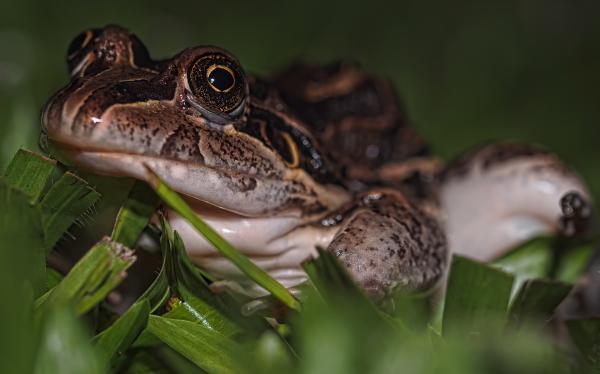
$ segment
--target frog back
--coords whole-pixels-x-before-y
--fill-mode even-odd
[[[411,125],[404,109],[389,81],[366,73],[355,63],[337,62],[327,65],[295,64],[269,79],[280,93],[283,101],[295,115],[302,120],[337,164],[343,169],[343,173],[347,178],[368,181],[381,180],[380,171],[382,167],[404,163],[409,160],[429,155],[428,147]]]

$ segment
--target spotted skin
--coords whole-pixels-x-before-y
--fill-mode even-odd
[[[401,194],[393,190],[373,190],[361,197],[361,204],[347,218],[328,248],[348,270],[354,278],[373,299],[378,300],[397,288],[414,291],[427,289],[436,283],[443,273],[447,263],[447,246],[444,232],[437,218],[426,213],[408,202]]]
[[[166,60],[153,60],[139,38],[118,25],[84,31],[68,47],[67,60],[71,81],[48,100],[42,115],[42,133],[67,162],[96,173],[148,180],[147,166],[190,201],[218,232],[287,286],[294,286],[306,280],[300,264],[315,254],[315,246],[325,247],[334,254],[375,301],[397,289],[420,290],[432,287],[444,276],[450,249],[460,248],[471,242],[470,233],[485,233],[498,219],[515,218],[539,224],[521,211],[521,201],[499,193],[500,204],[488,193],[495,187],[507,185],[515,196],[526,195],[540,185],[550,188],[560,186],[560,194],[572,187],[581,201],[573,196],[563,199],[563,226],[576,233],[586,222],[582,212],[588,197],[581,181],[550,154],[526,146],[494,145],[469,153],[448,167],[433,156],[413,127],[390,82],[363,71],[357,64],[342,62],[326,65],[296,64],[274,75],[263,77],[246,74],[234,55],[218,47],[193,46]],[[237,269],[216,254],[214,248],[172,212],[169,219],[182,236],[191,257],[208,271],[225,279],[244,279]],[[537,211],[532,215],[547,223],[547,232],[560,226],[559,192],[540,203],[544,207],[555,204],[557,208]],[[505,248],[504,231],[489,243],[492,252]],[[488,225],[471,231],[459,230],[480,221]],[[516,175],[531,183],[513,183]],[[210,80],[220,76],[227,79],[218,83]]]

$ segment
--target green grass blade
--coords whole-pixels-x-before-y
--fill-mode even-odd
[[[237,373],[242,372],[239,364],[236,360],[241,356],[241,347],[234,341],[200,324],[183,320],[175,320],[152,315],[149,320],[148,327],[149,331],[170,347],[209,373]]]
[[[119,373],[126,374],[171,374],[175,373],[192,374],[206,374],[206,372],[184,357],[166,345],[159,345],[161,346],[145,349],[140,349],[133,352],[124,366],[120,368]]]
[[[3,179],[8,186],[23,193],[29,198],[29,202],[38,209],[41,219],[46,251],[48,252],[71,225],[87,213],[100,196],[86,181],[69,172],[63,174],[55,161],[27,150],[20,150],[14,157],[9,166]]]
[[[125,203],[121,206],[111,235],[112,239],[129,247],[133,248],[143,230],[147,225],[159,202],[158,198],[154,192],[146,183],[138,181],[134,185]]]
[[[46,295],[36,302],[37,310],[46,309],[49,305],[69,303],[75,306],[75,311],[79,314],[83,314],[106,297],[123,279],[126,271],[135,261],[135,257],[131,251],[125,247],[108,239],[104,238],[87,252],[85,256],[78,262],[58,285]]]
[[[600,318],[594,318],[596,319],[574,320],[566,321],[566,325],[572,340],[583,356],[586,362],[593,370],[589,372],[597,373],[600,369]]]
[[[46,187],[54,175],[58,173],[58,169],[56,161],[25,149],[21,149],[15,154],[6,171],[5,176],[6,183],[13,188],[21,191],[30,198],[31,203],[36,203],[42,195]]]
[[[240,328],[238,327],[228,319],[219,311],[209,306],[208,304],[188,293],[179,300],[175,301],[171,306],[171,310],[163,315],[166,318],[189,321],[202,324],[206,327],[218,332],[227,337],[231,337],[240,332]]]
[[[115,367],[118,363],[124,359],[125,352],[131,345],[146,326],[150,312],[150,303],[146,300],[142,300],[131,307],[114,323],[96,337],[96,346],[102,353],[106,363],[106,366]]]
[[[40,203],[39,206],[42,216],[42,221],[46,239],[46,246],[49,250],[73,223],[80,217],[85,215],[100,198],[100,194],[96,191],[84,180],[74,174],[67,171],[58,181],[52,185]]]
[[[63,305],[58,305],[49,309],[43,317],[41,335],[35,361],[35,373],[85,374],[105,373],[105,369],[90,342],[89,336],[85,333],[84,328],[71,310]]]
[[[513,277],[505,272],[469,259],[458,256],[453,256],[447,287],[443,317],[443,334],[456,333],[467,335],[479,334],[494,327],[499,328],[504,325],[510,295],[513,282]]]
[[[335,257],[329,252],[317,247],[318,257],[306,261],[302,264],[304,269],[307,273],[311,281],[324,299],[328,299],[335,298],[339,296],[348,297],[361,302],[371,304],[365,295],[352,279],[345,269],[341,266]]]
[[[318,257],[314,258],[303,263],[303,267],[312,283],[315,287],[322,300],[337,310],[346,310],[348,307],[354,309],[356,313],[360,313],[362,317],[374,325],[390,328],[400,331],[404,330],[399,321],[395,320],[388,315],[379,310],[356,284],[342,265],[337,260],[332,253],[317,247]]]
[[[64,278],[62,274],[55,270],[51,268],[47,268],[47,274],[46,279],[47,289],[51,289],[58,285],[62,280]]]
[[[39,213],[29,202],[30,197],[8,186],[4,179],[0,179],[0,259],[4,261],[3,265],[9,267],[7,274],[15,274],[19,276],[10,281],[11,286],[21,286],[21,282],[30,282],[36,298],[47,290],[46,283],[46,260],[44,248],[44,238],[41,220]]]
[[[241,328],[248,332],[262,332],[267,326],[264,320],[255,316],[242,316],[240,312],[242,306],[227,293],[216,294],[210,289],[199,268],[192,263],[187,254],[183,241],[177,232],[173,232],[167,221],[163,217],[161,220],[163,236],[167,241],[161,240],[163,246],[162,251],[168,263],[166,267],[172,290],[179,297],[180,302],[171,312],[176,316],[207,325],[226,336],[230,336],[240,331]]]
[[[538,278],[548,277],[552,261],[552,245],[554,238],[550,237],[541,237],[533,239],[504,255],[493,263],[494,266],[523,279]]]
[[[163,264],[160,271],[158,275],[150,286],[143,294],[138,300],[147,299],[150,304],[151,312],[153,312],[161,306],[168,300],[171,293],[169,287],[168,280],[166,275],[166,271]]]
[[[556,279],[565,282],[574,283],[584,272],[597,247],[596,243],[592,244],[586,245],[570,249],[561,257],[556,274]]]
[[[546,323],[552,315],[555,309],[572,289],[571,285],[559,282],[541,279],[531,279],[524,282],[511,305],[509,312],[509,325],[514,328],[520,327],[525,321],[534,322]]]
[[[169,280],[167,276],[167,260],[164,249],[166,245],[162,236],[161,237],[161,248],[163,251],[163,257],[160,271],[158,275],[144,293],[139,297],[137,303],[145,299],[149,301],[151,312],[154,312],[159,308],[168,300],[171,295],[171,290],[169,286]],[[163,237],[165,234],[163,231]]]
[[[300,310],[300,304],[285,287],[275,280],[236,249],[200,218],[178,194],[169,187],[152,171],[148,168],[148,172],[152,178],[152,186],[160,197],[172,208],[180,215],[184,218],[220,252],[225,257],[233,263],[245,274],[252,280],[269,292],[283,303],[293,310]]]
[[[165,363],[162,359],[155,354],[154,349],[137,349],[130,355],[127,360],[120,369],[118,373],[125,374],[173,374],[173,372]]]
[[[43,236],[39,214],[29,203],[29,197],[8,187],[0,178],[0,297],[5,303],[0,310],[0,373],[27,373],[32,371],[32,356],[35,350],[36,340],[35,329],[32,322],[33,299],[46,291],[45,256],[43,248]]]
[[[187,268],[190,264],[183,242],[178,233],[173,231],[167,221],[161,217],[162,230],[161,247],[166,264],[165,268],[171,291],[180,299],[168,315],[200,323],[229,337],[240,329],[222,312],[226,309],[218,296],[211,292],[203,278],[193,269]]]
[[[163,345],[153,350],[153,353],[165,364],[169,367],[169,373],[199,374],[206,374],[206,372],[182,355],[171,348]]]
[[[539,237],[531,240],[504,255],[500,258],[492,263],[493,266],[513,275],[515,278],[512,289],[511,296],[512,301],[523,284],[527,279],[540,278],[548,278],[553,260],[553,247],[554,237]]]

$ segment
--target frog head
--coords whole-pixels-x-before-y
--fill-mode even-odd
[[[149,180],[149,168],[176,190],[190,198],[242,215],[256,216],[280,213],[300,215],[329,211],[349,200],[348,194],[338,181],[338,173],[315,138],[304,124],[288,110],[276,91],[266,83],[245,73],[238,60],[228,52],[218,47],[200,46],[186,49],[169,59],[153,60],[139,38],[117,25],[99,29],[87,30],[75,38],[67,50],[67,64],[72,77],[67,85],[51,97],[44,109],[42,117],[42,134],[62,158],[79,167],[95,173]]]

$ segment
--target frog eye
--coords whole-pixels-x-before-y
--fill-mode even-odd
[[[191,64],[187,71],[187,79],[192,101],[202,112],[208,111],[214,114],[225,115],[229,117],[241,115],[246,96],[247,87],[243,71],[237,62],[232,58],[224,54],[216,53],[206,56],[202,56]]]
[[[97,32],[96,30],[86,30],[75,37],[71,42],[68,47],[67,52],[67,64],[70,71],[74,71],[84,58],[89,50],[92,41]]]
[[[222,65],[211,65],[207,70],[207,79],[211,88],[218,92],[226,92],[230,90],[234,87],[235,83],[235,76],[233,71],[229,67]]]
[[[73,39],[69,45],[67,52],[67,56],[68,58],[72,56],[81,49],[85,48],[89,44],[93,37],[93,33],[92,30],[86,30],[78,35]]]

